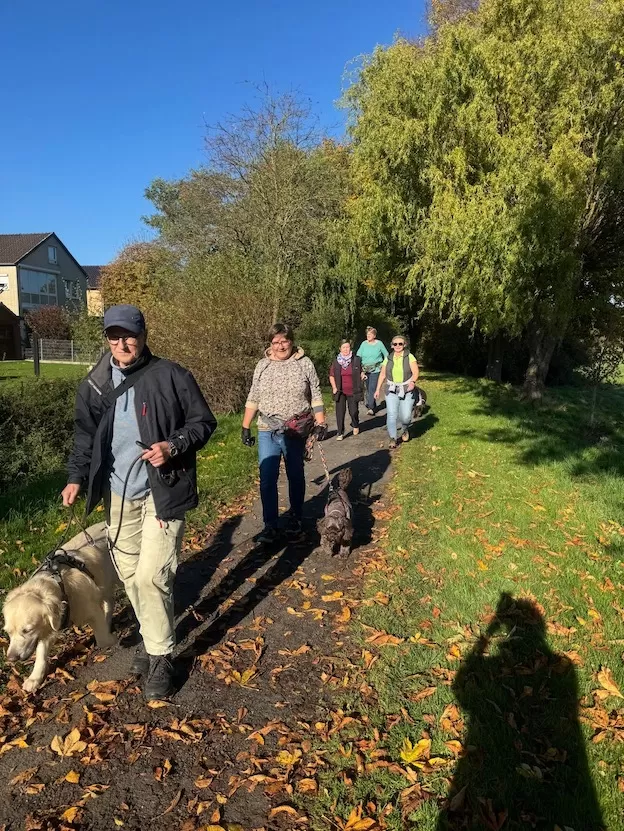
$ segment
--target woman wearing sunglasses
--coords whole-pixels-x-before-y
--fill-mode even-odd
[[[414,392],[419,373],[418,365],[415,356],[409,352],[408,341],[404,336],[396,335],[391,342],[392,350],[389,356],[383,361],[374,397],[378,401],[383,383],[386,383],[385,392],[387,420],[387,428],[390,438],[389,449],[395,449],[398,444],[399,437],[405,442],[409,440],[409,425],[411,421],[414,402]]]

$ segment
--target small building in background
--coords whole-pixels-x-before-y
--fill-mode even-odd
[[[2,301],[21,321],[27,312],[44,305],[60,306],[74,312],[87,305],[87,274],[56,234],[49,232],[25,234],[0,234],[0,285],[2,289]]]
[[[87,308],[89,316],[102,317],[104,313],[100,282],[101,278],[101,273],[103,266],[99,265],[88,265],[83,267],[87,275],[88,280],[87,291]]]

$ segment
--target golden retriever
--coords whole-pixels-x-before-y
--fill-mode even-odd
[[[62,589],[49,572],[44,571],[34,575],[25,583],[9,592],[3,606],[4,627],[10,639],[7,655],[9,661],[25,661],[35,653],[35,663],[31,674],[23,683],[23,690],[33,692],[41,685],[47,673],[48,658],[58,636],[63,617]],[[92,627],[97,645],[103,649],[118,643],[111,631],[115,587],[119,582],[107,548],[104,523],[88,529],[95,545],[90,545],[82,532],[64,545],[64,550],[84,562],[95,581],[77,568],[62,567],[62,580],[69,607],[69,622],[78,626],[88,624]]]

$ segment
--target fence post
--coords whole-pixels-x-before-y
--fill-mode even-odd
[[[73,338],[70,342],[71,350],[71,361],[73,364],[74,360],[74,343]]]
[[[39,344],[40,356],[39,354],[40,360],[43,360],[43,339],[39,339]]]
[[[39,350],[39,346],[40,340],[35,338],[33,342],[33,352],[34,372],[36,377],[40,377],[40,365]]]

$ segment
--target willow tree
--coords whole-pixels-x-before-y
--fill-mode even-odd
[[[613,287],[621,281],[624,256],[621,186],[624,163],[624,74],[624,1],[618,0],[485,0],[472,13],[441,22],[430,37],[417,44],[402,40],[370,57],[347,96],[352,109],[353,162],[359,197],[350,203],[352,225],[363,253],[388,283],[400,282],[407,292],[420,292],[442,318],[470,324],[490,338],[525,336],[530,355],[524,390],[532,398],[540,397],[555,345],[574,314],[576,301],[592,281]]]

